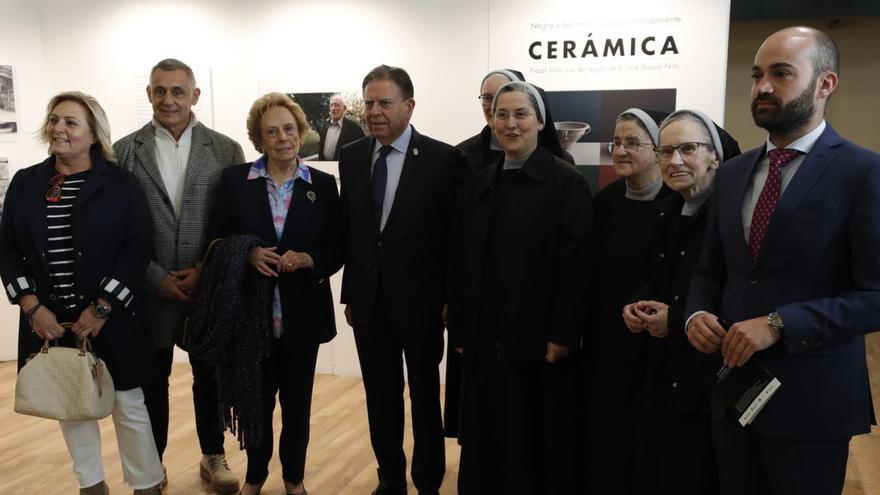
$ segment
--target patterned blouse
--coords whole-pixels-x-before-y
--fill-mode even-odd
[[[251,167],[246,180],[253,180],[265,177],[268,196],[277,238],[279,243],[283,234],[284,226],[293,195],[294,184],[297,178],[311,184],[311,177],[309,168],[301,159],[297,158],[297,169],[293,177],[280,185],[276,184],[266,169],[267,156],[263,154]],[[283,332],[282,313],[279,286],[275,284],[273,299],[273,336],[279,339]]]

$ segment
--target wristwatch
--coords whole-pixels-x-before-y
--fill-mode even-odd
[[[112,311],[112,307],[108,305],[98,301],[93,301],[90,305],[96,317],[100,319],[105,319],[109,317]]]
[[[768,316],[767,322],[769,326],[775,330],[779,335],[780,339],[782,339],[784,332],[784,323],[782,318],[780,314],[776,311],[772,311]]]

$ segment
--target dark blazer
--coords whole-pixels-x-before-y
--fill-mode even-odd
[[[113,310],[98,336],[93,339],[94,350],[106,363],[117,389],[124,390],[137,387],[151,379],[155,370],[142,282],[152,255],[152,234],[150,214],[144,192],[134,175],[94,154],[93,168],[79,192],[73,210],[73,234],[76,253],[75,273],[76,307],[68,313],[54,295],[46,260],[47,238],[45,194],[51,177],[56,174],[53,155],[42,163],[21,170],[14,175],[6,195],[0,229],[0,273],[10,301],[16,304],[22,293],[21,281],[25,280],[43,305],[53,311],[61,323],[67,314],[74,322],[83,310],[101,294],[113,304]],[[42,343],[31,331],[27,318],[22,314],[19,321],[18,363],[20,368],[31,353],[38,351]],[[74,345],[72,332],[68,332],[63,340],[66,345]],[[127,301],[129,292],[134,296]]]
[[[326,156],[324,153],[324,143],[327,130],[330,124],[330,119],[325,120],[318,129],[319,139],[319,143],[318,148],[320,161],[338,161],[340,149],[345,145],[356,141],[365,135],[363,129],[354,121],[344,116],[341,120],[341,129],[339,138],[337,142],[336,147],[332,156]]]
[[[217,206],[212,216],[210,232],[213,238],[239,234],[253,234],[277,246],[279,255],[289,250],[308,253],[314,260],[314,269],[301,269],[289,274],[281,274],[277,281],[280,290],[284,330],[282,341],[286,348],[324,343],[329,341],[337,334],[329,278],[342,267],[342,237],[339,199],[335,177],[313,168],[309,168],[312,184],[296,179],[282,237],[278,243],[271,211],[265,178],[246,180],[252,163],[230,166],[223,171],[219,186]]]
[[[449,145],[420,134],[414,128],[392,207],[383,232],[379,233],[379,221],[374,209],[371,192],[372,151],[375,142],[374,138],[364,138],[341,149],[339,164],[344,231],[346,235],[345,262],[342,291],[342,304],[350,304],[355,324],[369,321],[380,283],[392,323],[398,328],[414,333],[442,330],[440,317],[446,298],[446,278],[448,233],[456,196],[469,173],[459,152]]]
[[[766,152],[762,146],[726,162],[719,170],[714,201],[708,221],[703,250],[690,286],[686,314],[705,309],[732,323],[778,311],[784,321],[784,338],[779,343],[757,354],[783,384],[752,425],[768,436],[805,439],[838,439],[867,432],[873,418],[863,334],[880,329],[880,170],[880,155],[844,140],[828,125],[778,201],[756,261],[749,256],[742,224],[742,199],[756,165]],[[713,407],[718,417],[723,411]]]
[[[584,307],[591,278],[594,223],[591,197],[587,183],[576,169],[539,146],[524,165],[507,191],[506,211],[493,213],[496,176],[502,162],[486,168],[473,177],[461,195],[451,244],[449,333],[451,340],[464,347],[465,372],[473,365],[480,322],[484,284],[482,275],[488,257],[499,253],[487,253],[485,248],[493,222],[502,222],[497,230],[503,233],[503,237],[494,241],[503,248],[498,261],[498,271],[502,278],[497,296],[498,309],[497,324],[505,330],[499,336],[498,354],[501,359],[526,360],[544,360],[548,341],[572,347],[577,345],[584,321]]]

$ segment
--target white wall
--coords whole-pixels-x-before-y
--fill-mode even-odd
[[[414,80],[416,105],[413,123],[421,132],[453,144],[479,131],[484,122],[477,98],[479,81],[491,65],[521,67],[531,20],[552,19],[601,22],[605,17],[628,20],[632,11],[660,14],[668,12],[650,0],[636,0],[624,10],[603,0],[569,0],[544,3],[483,0],[374,0],[370,1],[310,0],[181,0],[174,2],[159,0],[0,0],[0,64],[14,65],[21,131],[36,130],[44,114],[44,105],[52,95],[65,90],[81,90],[96,96],[108,112],[115,139],[137,130],[136,108],[146,100],[143,77],[160,58],[176,57],[192,65],[205,92],[202,103],[211,105],[209,125],[241,142],[248,160],[258,157],[246,138],[245,116],[253,100],[267,91],[303,92],[346,91],[359,92],[362,76],[381,62],[406,68]],[[722,111],[726,37],[718,25],[726,27],[729,0],[666,0],[685,25],[714,29],[714,38],[691,27],[682,40],[693,49],[681,74],[705,72],[707,59],[713,77],[687,87],[716,87],[717,98],[706,98],[703,91],[680,92],[679,104],[703,101],[717,118]],[[318,372],[360,374],[352,334],[337,306],[338,338],[321,349]],[[29,132],[21,132],[14,143],[0,141],[0,156],[9,157],[11,172],[42,160],[46,153]],[[563,82],[537,77],[547,90],[657,87],[657,82],[643,80],[599,82],[588,75]],[[17,308],[0,303],[0,359],[14,359],[16,350]],[[684,86],[689,79],[666,81],[665,87]],[[339,276],[332,285],[338,298]]]
[[[240,141],[249,160],[258,156],[246,138],[245,116],[253,100],[265,92],[360,91],[361,78],[374,66],[385,63],[406,68],[414,80],[416,105],[413,124],[422,132],[453,144],[475,133],[483,123],[477,98],[479,82],[486,70],[487,3],[458,0],[441,2],[392,0],[368,2],[340,1],[183,1],[171,2],[94,0],[86,3],[61,0],[16,1],[0,0],[0,64],[12,64],[16,69],[18,110],[21,132],[15,142],[0,142],[0,156],[9,157],[11,172],[45,159],[45,150],[31,136],[45,113],[45,104],[54,93],[74,89],[95,95],[108,112],[114,140],[137,129],[135,110],[138,100],[146,98],[142,84],[137,82],[159,60],[170,56],[184,60],[202,73],[195,74],[213,101],[213,128]],[[337,307],[338,338],[321,348],[318,371],[356,375],[360,374],[351,329],[345,324],[341,308]],[[0,360],[15,359],[18,310],[7,304],[0,304]],[[334,298],[339,296],[339,275],[333,281]],[[465,114],[449,109],[469,109]]]

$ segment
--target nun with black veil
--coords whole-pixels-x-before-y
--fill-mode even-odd
[[[479,133],[459,143],[456,147],[463,154],[472,173],[476,173],[485,168],[496,163],[504,154],[503,149],[492,131],[492,105],[496,92],[502,85],[515,81],[525,81],[523,74],[518,71],[510,69],[497,69],[486,74],[481,82],[479,99],[486,124]]]
[[[696,110],[678,110],[664,119],[659,128],[659,145],[655,148],[664,182],[674,192],[655,205],[657,223],[662,232],[652,254],[653,266],[647,283],[623,309],[623,321],[631,332],[644,335],[634,350],[635,373],[641,376],[635,398],[634,437],[636,441],[632,477],[632,494],[674,493],[678,495],[712,495],[720,492],[711,439],[710,388],[697,374],[690,356],[696,352],[687,341],[685,303],[691,274],[701,251],[708,210],[717,170],[724,161],[740,154],[737,142],[703,113]]]
[[[458,487],[461,494],[499,493],[552,494],[567,493],[571,466],[571,374],[575,371],[567,354],[579,346],[592,263],[593,229],[592,200],[586,180],[565,160],[542,91],[527,83],[513,80],[499,88],[491,104],[492,128],[504,155],[473,177],[460,196],[452,229],[449,282],[449,334],[453,346],[463,350],[461,422],[458,435],[462,448]]]
[[[586,374],[588,385],[586,403],[602,405],[587,409],[585,423],[588,453],[589,481],[593,493],[612,495],[630,494],[628,482],[631,478],[634,421],[632,397],[637,377],[633,375],[632,352],[638,340],[649,338],[643,333],[635,334],[628,330],[621,318],[622,309],[651,276],[654,244],[661,233],[656,204],[673,192],[664,184],[654,147],[659,144],[659,125],[669,113],[637,108],[629,108],[616,117],[612,142],[607,144],[617,179],[597,193],[595,199],[597,259],[603,261],[598,264],[595,287],[595,308],[590,317],[595,330],[585,337],[584,353],[590,355],[590,367]]]

